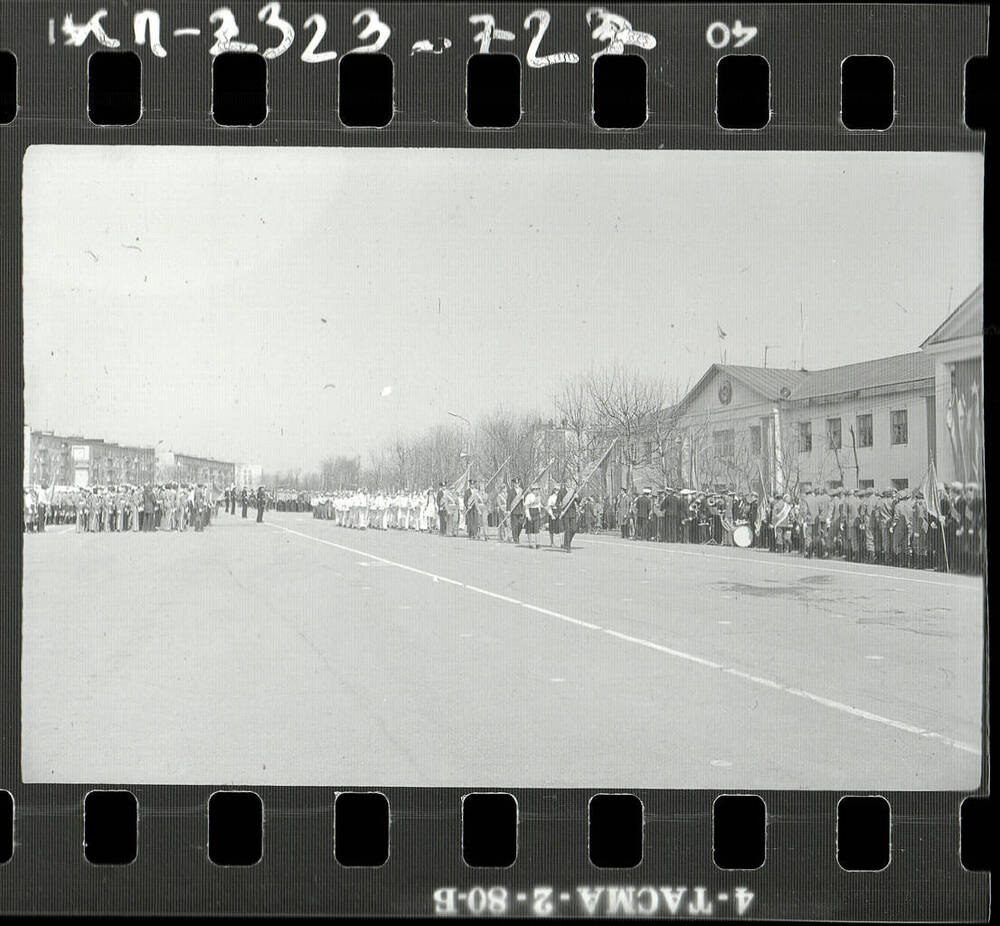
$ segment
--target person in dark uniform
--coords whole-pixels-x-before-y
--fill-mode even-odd
[[[818,520],[818,505],[816,496],[812,487],[808,487],[803,494],[801,503],[802,509],[802,543],[801,554],[807,558],[811,558],[814,553],[814,543],[816,527]]]
[[[556,512],[559,517],[563,531],[563,549],[567,552],[571,552],[571,546],[573,538],[577,532],[580,508],[577,493],[564,486],[557,492]]]
[[[249,495],[245,486],[242,490],[240,497],[242,512],[241,516],[245,519],[247,518],[247,513],[249,501]]]
[[[751,546],[756,547],[761,545],[764,538],[758,535],[758,520],[760,509],[760,501],[756,492],[751,492],[748,497],[747,514],[747,521],[752,533]]]
[[[644,540],[647,538],[649,517],[652,505],[651,487],[645,487],[641,496],[636,499],[636,540]]]
[[[510,519],[512,539],[513,544],[519,544],[525,517],[523,501],[523,491],[520,481],[516,478],[508,491],[507,498],[507,509],[510,513]]]
[[[264,486],[259,486],[257,492],[256,500],[257,506],[257,522],[262,524],[266,501],[265,491]]]
[[[675,543],[679,541],[681,522],[683,518],[682,500],[677,490],[669,489],[665,504],[665,516],[666,542]]]
[[[151,482],[147,483],[144,489],[143,496],[143,521],[141,529],[145,532],[150,532],[154,530],[154,522],[156,501]]]

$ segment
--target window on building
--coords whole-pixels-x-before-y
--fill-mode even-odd
[[[760,454],[762,449],[761,428],[758,424],[750,427],[750,441],[752,454]]]
[[[827,482],[827,489],[833,489],[842,488],[843,484],[842,480],[832,480]]]
[[[874,488],[874,479],[859,479],[859,488],[864,489]]]
[[[731,429],[727,429],[713,432],[713,439],[715,454],[718,458],[731,459],[734,457],[734,431]]]
[[[907,410],[891,411],[891,442],[893,445],[908,444]]]
[[[656,445],[655,441],[647,440],[644,447],[644,458],[647,463],[652,462]]]
[[[903,490],[908,488],[908,478],[901,478],[899,479],[891,479],[891,487],[895,490]]]
[[[835,418],[827,419],[826,424],[827,445],[829,449],[839,450],[842,446],[842,433],[841,418]]]
[[[873,446],[873,427],[871,414],[863,414],[857,416],[856,422],[858,447],[865,448],[869,448]]]
[[[811,422],[799,422],[799,452],[812,452],[812,431]]]

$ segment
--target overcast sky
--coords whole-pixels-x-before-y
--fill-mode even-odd
[[[32,426],[263,464],[265,469],[314,468],[329,453],[361,453],[394,436],[495,408],[547,410],[564,374],[615,361],[686,386],[726,351],[729,362],[760,365],[768,344],[768,366],[819,368],[913,350],[982,279],[982,158],[971,154],[931,154],[176,148],[32,146],[24,163],[24,342],[26,422]],[[804,322],[804,358],[799,355],[800,305]]]

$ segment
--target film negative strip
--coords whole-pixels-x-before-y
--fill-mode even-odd
[[[969,847],[989,797],[983,242],[985,5],[874,5],[266,2],[92,5],[10,1],[0,9],[0,149],[2,153],[3,513],[0,912],[194,913],[972,921],[988,918],[990,878]]]

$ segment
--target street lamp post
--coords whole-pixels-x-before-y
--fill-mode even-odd
[[[470,420],[464,416],[451,411],[446,412],[451,416],[463,421],[466,425],[468,429],[467,433],[465,450],[460,455],[460,459],[471,457],[471,433],[472,425]]]

